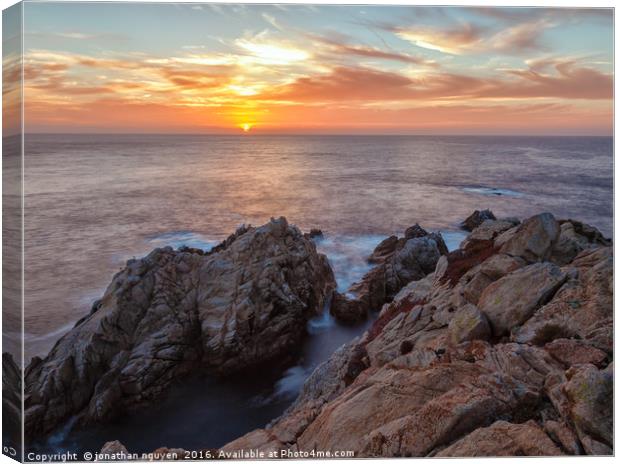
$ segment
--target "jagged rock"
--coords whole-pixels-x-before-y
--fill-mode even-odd
[[[610,452],[610,391],[612,366],[601,371],[581,361],[597,361],[602,368],[613,354],[613,264],[611,247],[600,245],[582,252],[564,269],[547,262],[527,265],[526,257],[498,252],[510,240],[520,241],[531,226],[513,227],[484,239],[467,241],[469,247],[439,258],[435,272],[404,286],[391,302],[385,304],[375,322],[363,336],[343,348],[313,373],[294,406],[267,428],[269,433],[252,435],[267,444],[274,438],[286,448],[305,450],[353,449],[357,457],[507,455],[549,455]],[[470,277],[479,275],[491,281],[482,291],[478,311],[496,306],[492,296],[506,296],[505,311],[516,313],[518,322],[503,324],[512,331],[512,342],[502,336],[454,343],[452,333],[459,317],[477,309],[461,295]],[[601,414],[603,424],[592,423]]]
[[[408,229],[408,237],[399,239],[395,236],[389,237],[378,245],[368,260],[379,264],[369,271],[360,281],[353,284],[348,292],[356,297],[347,300],[344,296],[336,296],[332,313],[338,320],[342,315],[342,322],[351,323],[363,320],[369,311],[377,311],[387,302],[391,301],[401,289],[409,283],[423,278],[434,271],[440,256],[447,253],[447,248],[441,234],[435,233],[429,233],[416,224]]]
[[[396,250],[399,240],[397,236],[393,235],[380,242],[376,247],[371,255],[368,259],[368,263],[376,264],[381,263],[393,255]]]
[[[610,454],[613,444],[613,392],[613,364],[602,371],[592,365],[587,364],[573,367],[566,373],[569,380],[564,389],[570,403],[570,415],[582,443],[588,454]]]
[[[416,238],[423,237],[429,235],[427,231],[421,227],[418,223],[417,223],[405,230],[405,239],[408,240],[412,238]]]
[[[334,277],[325,256],[317,253],[313,242],[303,237],[299,230],[280,218],[258,228],[242,228],[222,244],[217,251],[202,255],[168,248],[154,250],[146,258],[128,261],[127,267],[117,274],[103,296],[100,308],[60,340],[46,358],[28,372],[26,384],[26,430],[32,434],[45,434],[74,414],[83,423],[109,420],[119,412],[143,407],[160,397],[172,382],[197,370],[223,375],[257,367],[266,362],[277,363],[286,360],[299,349],[308,319],[320,313],[335,286]]]
[[[397,239],[377,253],[377,265],[358,290],[381,311],[369,329],[361,336],[340,348],[308,377],[297,400],[286,412],[263,429],[254,430],[221,449],[355,450],[357,457],[599,454],[612,454],[613,364],[606,365],[613,357],[613,250],[593,235],[589,245],[562,268],[550,262],[557,240],[553,238],[553,221],[543,213],[515,227],[513,222],[485,221],[464,241],[465,247],[444,256],[432,234],[423,235],[415,225],[408,233],[410,239]],[[281,259],[265,258],[263,247],[249,245],[258,230],[246,227],[214,255],[183,254],[173,274],[166,265],[157,267],[163,278],[186,285],[183,275],[191,275],[195,259],[211,271],[225,267],[227,260],[259,255],[270,263],[261,272],[279,266],[288,270],[284,279],[269,277],[256,293],[247,292],[247,280],[240,278],[235,288],[246,298],[292,292],[297,298],[284,299],[288,304],[273,305],[268,315],[302,312],[301,327],[306,321],[306,312],[315,313],[334,287],[315,254],[312,242],[291,232],[285,239],[265,238],[277,250],[288,250]],[[46,374],[56,382],[41,392],[49,396],[59,384],[80,394],[80,386],[72,383],[78,369],[63,361]],[[93,397],[108,392],[127,364],[128,354],[119,354],[106,338],[102,355],[112,352],[120,373],[105,374]],[[134,263],[135,272],[123,271],[118,278],[122,286],[110,289],[112,302],[128,294],[123,285],[136,274],[134,288],[142,286],[150,274]],[[273,322],[256,308],[252,327],[265,340],[274,340]],[[111,305],[104,295],[101,306],[74,331],[80,332],[104,321]],[[236,318],[234,333],[221,324],[217,333],[244,335],[243,346],[258,347],[244,330],[243,318]],[[27,376],[40,376],[50,362],[49,357],[31,366]],[[40,407],[57,412],[58,403],[34,397]],[[208,359],[201,355],[201,365],[218,371],[208,363],[218,359],[216,350]],[[165,321],[157,335],[170,333],[169,321]],[[139,302],[143,291],[134,290],[131,297]],[[294,256],[305,255],[305,261],[290,260],[291,249]],[[197,339],[202,341],[204,327],[199,324]],[[187,297],[192,302],[210,290]],[[230,335],[215,339],[226,346]],[[277,330],[285,330],[282,320],[276,319]],[[298,309],[297,300],[305,301],[306,310]],[[126,407],[127,396],[115,401]],[[492,330],[484,328],[485,316]],[[201,274],[199,284],[209,280]],[[315,283],[304,287],[301,280]]]
[[[585,250],[570,264],[578,273],[569,275],[569,279],[560,289],[551,301],[540,309],[527,321],[513,333],[513,339],[521,343],[529,343],[543,345],[558,338],[580,338],[590,345],[609,354],[613,354],[613,259],[611,247],[602,247],[592,250]]]
[[[499,336],[509,332],[514,327],[524,323],[534,312],[538,308],[550,300],[557,290],[566,280],[567,276],[561,269],[550,263],[536,263],[517,270],[490,284],[481,295],[478,305],[480,309],[488,318],[494,335]]]
[[[587,249],[596,248],[602,246],[611,246],[611,241],[607,239],[595,228],[577,221],[569,220],[559,221],[560,227],[560,235],[552,250],[551,261],[559,265],[565,265],[570,263],[578,254]]]
[[[304,234],[304,237],[309,239],[322,238],[323,238],[324,235],[321,229],[313,228],[309,232]]]
[[[464,239],[460,245],[460,249],[468,252],[470,248],[476,248],[480,242],[484,243],[493,241],[507,231],[512,230],[517,228],[513,222],[501,220],[486,220]],[[494,244],[494,248],[499,248],[495,243]]]
[[[104,455],[116,455],[118,454],[123,455],[127,455],[128,451],[126,447],[118,440],[113,440],[115,441],[110,441],[105,443],[102,447],[100,452]]]
[[[463,457],[486,456],[555,456],[564,454],[535,422],[531,421],[521,424],[515,424],[504,421],[498,421],[487,427],[478,429],[436,454],[437,457]]]
[[[442,257],[438,262],[435,271],[436,280],[441,283],[447,283],[454,285],[471,269],[479,265],[493,255],[497,253],[493,240],[475,240],[468,243],[467,248],[463,248],[463,244],[459,249],[453,251]]]
[[[491,336],[491,330],[488,321],[482,312],[472,305],[467,305],[459,309],[452,318],[449,324],[448,329],[451,341],[456,344],[477,339],[484,340]]]
[[[501,247],[500,252],[513,256],[517,256],[522,258],[529,262],[536,262],[548,260],[552,253],[552,249],[557,241],[560,233],[560,229],[558,223],[552,214],[548,213],[543,213],[532,217],[522,223],[516,230],[513,236],[506,241]]]
[[[605,363],[607,356],[605,352],[590,345],[582,340],[568,339],[557,339],[545,345],[545,350],[551,354],[551,356],[563,364],[567,368],[573,365],[580,364],[593,364],[601,368]]]
[[[472,231],[475,229],[485,221],[488,220],[495,220],[496,218],[492,211],[488,209],[482,211],[476,210],[468,217],[461,223],[461,228],[467,231]]]
[[[567,454],[576,455],[584,454],[578,438],[575,434],[566,424],[552,420],[548,420],[544,422],[544,429],[551,439],[559,445]]]
[[[463,288],[463,295],[466,300],[473,304],[477,304],[482,293],[490,284],[507,274],[522,267],[526,264],[524,260],[506,255],[502,253],[493,255],[482,263],[466,272],[461,279],[460,283]]]

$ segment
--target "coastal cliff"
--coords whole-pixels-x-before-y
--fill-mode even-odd
[[[379,314],[367,331],[340,348],[308,377],[295,403],[265,428],[253,431],[220,448],[223,453],[246,449],[260,450],[323,451],[353,450],[356,457],[606,454],[613,453],[613,258],[611,242],[590,226],[544,213],[523,221],[499,218],[486,211],[465,222],[471,232],[456,251],[449,252],[440,234],[429,233],[417,224],[406,230],[403,237],[392,236],[380,243],[368,259],[375,267],[345,294],[336,293],[334,276],[325,256],[318,253],[312,238],[280,218],[258,228],[242,228],[208,253],[194,249],[157,249],[143,259],[129,261],[90,312],[42,359],[35,358],[26,370],[26,431],[40,437],[75,415],[80,426],[107,421],[122,412],[148,406],[163,396],[171,384],[198,370],[217,377],[294,359],[306,332],[307,321],[329,307],[333,316],[345,324],[356,324],[373,311]],[[104,445],[105,450],[126,450],[119,442]]]

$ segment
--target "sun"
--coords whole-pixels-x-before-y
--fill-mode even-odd
[[[249,132],[252,128],[253,124],[249,123],[244,123],[240,125],[241,129],[245,132]]]

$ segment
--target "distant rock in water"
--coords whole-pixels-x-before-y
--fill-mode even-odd
[[[476,210],[468,217],[461,223],[461,228],[467,231],[471,232],[477,227],[481,225],[485,220],[496,220],[496,218],[492,211],[488,209],[482,211]]]
[[[310,230],[310,232],[304,234],[304,237],[311,239],[319,238],[323,238],[323,234],[322,230],[314,228]]]
[[[594,229],[575,221],[559,221],[546,212],[522,222],[485,220],[463,243],[460,249],[440,257],[432,273],[405,285],[390,303],[384,305],[373,325],[359,338],[340,348],[308,378],[297,401],[280,417],[264,429],[255,430],[224,446],[223,450],[244,449],[312,451],[355,450],[355,457],[546,455],[584,454],[613,455],[613,260],[611,244]],[[376,255],[387,261],[398,252],[392,237],[379,246]]]
[[[47,357],[33,360],[26,373],[26,432],[32,436],[43,436],[73,415],[82,424],[109,420],[119,413],[152,404],[163,394],[173,381],[195,372],[227,375],[290,359],[299,349],[306,332],[306,321],[321,312],[335,288],[334,276],[325,256],[317,253],[315,244],[281,217],[259,228],[244,226],[209,252],[187,248],[175,251],[170,248],[156,249],[143,259],[133,259],[115,276],[100,301],[96,302],[90,314],[58,341]]]

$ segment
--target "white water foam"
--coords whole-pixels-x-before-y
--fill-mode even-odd
[[[210,250],[220,242],[220,241],[211,239],[199,233],[188,231],[176,231],[174,232],[169,232],[153,236],[148,239],[149,244],[158,247],[170,246],[175,249],[185,246],[187,247],[201,249],[208,252]]]
[[[524,193],[513,190],[500,188],[488,187],[466,187],[462,190],[469,193],[484,195],[489,196],[506,196],[518,198],[524,196]]]

